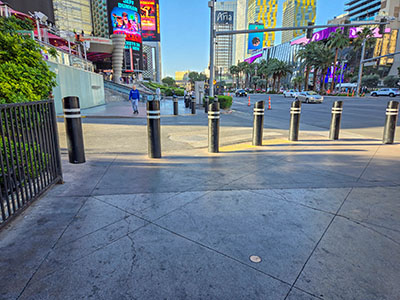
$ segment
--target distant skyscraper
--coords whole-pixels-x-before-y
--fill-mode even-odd
[[[263,24],[265,28],[276,28],[276,20],[278,5],[278,0],[248,0],[247,7],[247,30],[249,24],[255,23],[259,23]],[[266,32],[264,35],[263,47],[270,47],[274,45],[275,39],[275,32]]]
[[[55,20],[56,26],[62,30],[71,31],[75,30],[80,33],[82,31],[89,35],[93,30],[92,24],[91,5],[90,0],[53,0]]]
[[[283,4],[283,16],[282,27],[290,27],[307,26],[309,22],[315,22],[316,16],[316,10],[317,0],[286,0]],[[305,32],[305,30],[295,30],[293,31],[286,31],[282,32],[282,43],[288,42],[294,38],[303,35]]]
[[[348,15],[350,20],[353,21],[358,21],[373,20],[375,17],[379,12],[381,8],[382,1],[380,0],[368,0],[370,1],[362,0],[350,0],[352,1],[348,1],[345,5],[347,6],[346,11],[348,11]],[[387,1],[383,1],[386,5]]]
[[[215,75],[219,74],[223,75],[229,72],[229,67],[236,63],[234,60],[236,44],[235,42],[236,38],[234,35],[228,35],[224,36],[216,36],[215,57]],[[237,1],[225,1],[223,2],[217,2],[216,9],[216,15],[215,26],[217,31],[228,31],[236,29],[236,21]]]

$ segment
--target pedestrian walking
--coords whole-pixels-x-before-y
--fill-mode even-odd
[[[136,85],[133,85],[131,92],[130,90],[129,100],[132,102],[133,114],[139,114],[138,107],[138,103],[140,99],[140,94],[136,87]]]
[[[161,100],[161,90],[158,86],[156,90],[157,100]]]

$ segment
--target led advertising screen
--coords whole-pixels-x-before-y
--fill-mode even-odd
[[[248,53],[251,53],[257,50],[261,50],[263,49],[263,45],[264,33],[262,32],[258,33],[250,33],[248,36]],[[249,24],[249,30],[264,29],[264,25],[262,24]]]
[[[142,33],[143,41],[160,41],[160,29],[159,6],[159,0],[141,0],[140,3],[142,22]]]
[[[134,70],[143,70],[142,47],[142,30],[140,10],[140,0],[108,0],[108,9],[110,24],[109,22],[110,34],[124,34],[126,38],[125,49],[132,49],[134,66]]]

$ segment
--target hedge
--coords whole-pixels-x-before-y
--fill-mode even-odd
[[[220,95],[216,97],[218,97],[218,101],[220,104],[220,108],[223,109],[228,109],[232,106],[233,98],[230,96],[224,96]],[[213,101],[214,99],[214,97],[209,97],[209,101]],[[205,98],[203,98],[203,107],[205,104]]]

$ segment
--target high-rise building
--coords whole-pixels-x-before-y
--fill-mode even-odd
[[[344,10],[348,11],[348,14],[350,21],[360,21],[373,20],[378,14],[381,8],[382,0],[351,0],[346,3],[346,9]],[[386,2],[386,0],[383,1]]]
[[[221,75],[229,73],[229,67],[237,63],[234,61],[235,47],[236,49],[235,36],[233,35],[226,35],[222,36],[216,36],[215,55],[215,75]],[[217,31],[230,31],[236,29],[236,21],[237,1],[226,1],[222,2],[217,2],[216,9],[216,15],[215,26]]]
[[[95,36],[107,38],[109,35],[108,15],[107,4],[107,0],[91,0],[92,15],[93,27],[93,32]]]
[[[91,34],[93,30],[92,24],[91,5],[90,0],[53,0],[55,20],[56,26],[60,29],[66,31],[75,31],[80,33],[82,30],[86,34]]]
[[[236,30],[243,30],[248,29],[247,16],[247,1],[249,0],[237,0],[236,7],[236,14],[235,18],[236,26]],[[236,41],[235,53],[234,54],[233,64],[237,64],[240,61],[244,61],[247,51],[247,42],[246,44],[247,39],[246,35],[242,34],[240,34],[235,37]]]
[[[265,28],[276,28],[276,19],[278,7],[278,0],[248,0],[247,7],[247,30],[250,23],[258,23],[263,24]],[[264,35],[263,47],[270,47],[274,45],[275,39],[275,32],[265,32]]]
[[[316,15],[316,10],[317,0],[286,0],[283,4],[283,16],[282,27],[290,27],[307,26],[309,21],[315,23]],[[282,43],[286,43],[294,38],[305,34],[305,30],[295,30],[291,31],[284,31],[282,34]]]

